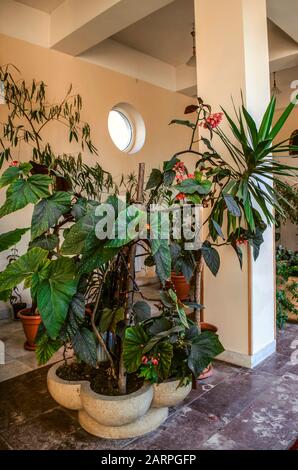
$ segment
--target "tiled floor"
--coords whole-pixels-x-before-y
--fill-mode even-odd
[[[288,449],[297,438],[298,406],[298,366],[291,363],[290,357],[293,353],[298,336],[298,325],[288,325],[286,329],[279,334],[277,352],[252,371],[219,362],[215,363],[214,374],[211,378],[199,382],[196,390],[192,391],[182,406],[172,409],[168,420],[156,431],[140,438],[118,441],[100,439],[90,435],[80,428],[76,418],[76,414],[57,405],[47,392],[46,377],[48,366],[35,370],[35,360],[33,354],[22,351],[23,335],[20,323],[3,323],[0,327],[0,337],[6,338],[8,364],[0,367],[0,375],[3,380],[0,384],[0,449],[158,449],[162,450],[181,449]],[[60,360],[59,353],[55,360]]]

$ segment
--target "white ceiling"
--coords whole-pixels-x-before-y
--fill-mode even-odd
[[[64,0],[15,0],[16,2],[21,3],[28,6],[33,8],[38,9],[47,13],[52,13],[58,6],[64,2]]]
[[[174,66],[185,64],[192,54],[192,38],[190,34],[194,20],[194,0],[175,0],[173,3],[157,11],[116,34],[111,38],[127,46]]]
[[[276,24],[285,31],[290,36],[298,43],[298,0],[267,0],[267,5],[268,17]]]

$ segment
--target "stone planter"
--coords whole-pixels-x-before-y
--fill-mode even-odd
[[[192,383],[189,383],[187,386],[179,387],[179,380],[172,379],[163,382],[159,384],[153,384],[154,391],[154,395],[152,403],[152,408],[158,408],[175,406],[179,404],[187,397],[190,392],[192,388]]]
[[[47,376],[47,384],[48,390],[54,400],[62,406],[68,409],[74,410],[78,410],[82,408],[82,406],[80,394],[81,390],[81,385],[86,381],[70,381],[64,380],[57,376],[56,373],[57,369],[61,366],[61,363],[57,363],[52,366],[48,371]]]
[[[88,432],[99,437],[105,438],[122,439],[140,436],[152,431],[162,424],[168,415],[168,408],[166,407],[151,408],[154,393],[152,385],[145,385],[140,389],[133,393],[121,396],[107,396],[98,394],[91,390],[89,381],[68,381],[60,378],[55,374],[61,363],[57,363],[48,370],[47,380],[48,390],[54,399],[61,405],[69,409],[75,410],[79,410],[79,422],[84,429]]]

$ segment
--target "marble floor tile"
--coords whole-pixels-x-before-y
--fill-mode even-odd
[[[32,370],[32,367],[21,362],[17,360],[11,358],[8,362],[2,365],[0,365],[0,382],[5,381],[12,378]]]
[[[25,423],[21,426],[12,426],[7,430],[5,432],[5,440],[9,446],[16,450],[20,449],[29,450],[39,449],[43,450],[48,449],[57,449],[65,437],[79,428],[78,422],[70,417],[64,410],[58,408],[39,415],[35,418]]]

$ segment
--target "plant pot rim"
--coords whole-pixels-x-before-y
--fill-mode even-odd
[[[128,394],[122,395],[103,395],[93,391],[91,388],[90,383],[89,381],[82,381],[81,392],[81,393],[85,393],[92,397],[92,399],[102,401],[108,401],[112,402],[123,401],[128,400],[126,399],[136,398],[142,395],[148,391],[152,386],[151,384],[145,383],[141,388],[134,392]]]
[[[181,273],[178,273],[178,275],[175,271],[171,271],[171,277],[175,277],[184,278],[186,280],[185,276]]]
[[[22,319],[24,318],[28,319],[27,318],[35,319],[39,319],[42,317],[39,315],[26,315],[28,314],[26,313],[31,311],[31,308],[26,308],[24,309],[23,309],[18,312],[18,316]]]
[[[92,396],[92,398],[100,400],[113,401],[125,400],[127,397],[132,398],[136,397],[141,395],[149,389],[153,385],[145,383],[141,388],[136,391],[129,394],[123,395],[115,395],[117,396],[109,395],[103,395],[93,391],[88,380],[66,380],[59,377],[56,373],[57,369],[62,365],[62,361],[59,362],[51,366],[48,372],[48,377],[53,379],[57,382],[61,384],[68,385],[74,385],[81,384],[81,390],[88,394]],[[75,360],[73,360],[67,364],[69,365]]]
[[[89,383],[88,381],[84,380],[69,380],[63,379],[56,374],[57,369],[61,366],[63,365],[63,360],[52,365],[49,369],[47,375],[50,378],[61,384],[68,385],[76,385],[86,383],[84,382]],[[73,362],[73,360],[68,362],[68,366],[69,365]]]

